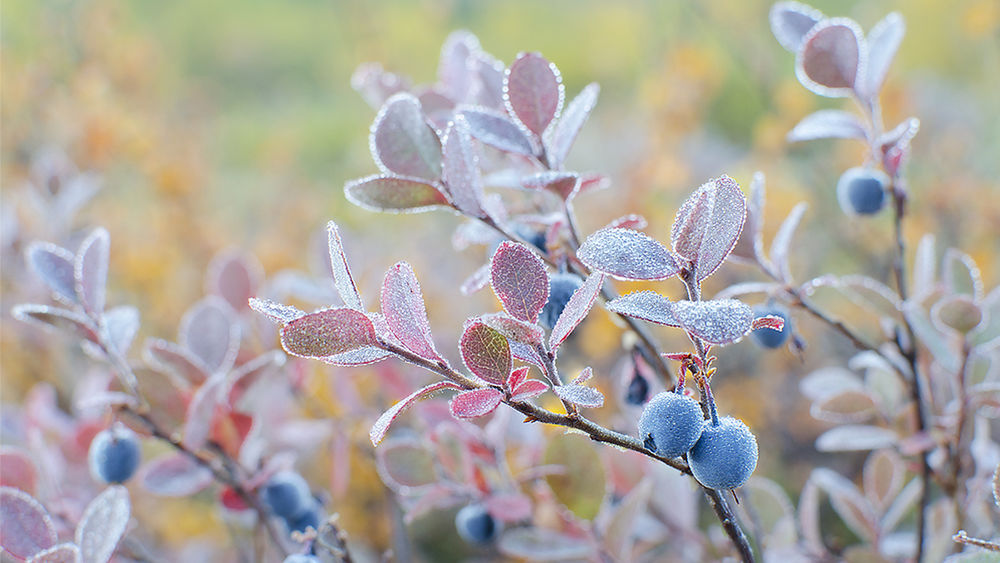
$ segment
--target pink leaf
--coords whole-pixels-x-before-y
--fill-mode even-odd
[[[520,121],[527,129],[540,136],[556,116],[563,103],[564,91],[561,76],[555,66],[538,53],[520,53],[508,69],[505,81],[505,101],[508,111]]]
[[[80,245],[74,265],[75,290],[77,295],[77,301],[82,304],[87,312],[93,314],[102,312],[104,308],[109,256],[109,233],[103,228],[97,228],[89,234]]]
[[[548,145],[549,164],[554,168],[559,168],[564,162],[573,143],[596,104],[600,89],[597,83],[591,83],[586,86],[568,105],[556,125]]]
[[[16,446],[0,446],[0,486],[17,488],[29,494],[34,494],[38,476],[35,465],[27,451]]]
[[[484,108],[464,108],[458,112],[469,125],[470,134],[481,142],[505,152],[530,156],[537,152],[533,140],[526,134],[524,130],[505,116]]]
[[[717,270],[736,244],[746,217],[746,201],[737,183],[727,176],[721,176],[701,186],[680,208],[671,231],[671,240],[674,252],[692,262],[697,281],[703,280]]]
[[[567,200],[576,194],[580,181],[579,175],[575,173],[556,171],[546,171],[522,178],[521,183],[525,188],[537,190],[548,190],[560,196],[563,200]]]
[[[783,1],[773,5],[770,11],[770,23],[772,31],[779,43],[786,49],[794,53],[798,51],[803,39],[814,25],[825,18],[823,14],[814,8],[797,2]]]
[[[19,559],[25,559],[36,553],[53,545],[57,540],[57,535],[50,517],[38,501],[20,489],[5,486],[0,488],[0,548]]]
[[[434,393],[443,389],[461,389],[457,384],[447,381],[441,381],[424,387],[398,402],[380,416],[371,429],[369,435],[373,446],[378,446],[384,437],[389,427],[402,411],[416,401],[426,396]]]
[[[189,351],[203,363],[210,373],[227,371],[231,368],[239,350],[241,327],[235,312],[224,299],[216,296],[206,296],[185,313],[181,320],[178,337],[178,343]]]
[[[471,217],[485,217],[483,188],[476,149],[473,144],[468,122],[459,114],[450,125],[445,134],[443,146],[443,180],[456,208],[464,214]]]
[[[390,330],[406,348],[426,359],[437,360],[441,359],[434,346],[420,285],[409,264],[400,261],[386,272],[381,294],[382,310]]]
[[[83,560],[79,547],[72,543],[61,543],[36,553],[28,559],[28,563],[79,563]]]
[[[593,376],[593,372],[592,368],[588,366],[584,368],[581,372],[571,383],[574,385],[578,385],[590,380]]]
[[[783,330],[784,324],[784,319],[776,316],[765,316],[754,319],[751,326],[751,330],[756,330],[762,328],[766,328],[778,331]]]
[[[168,453],[150,462],[143,467],[140,478],[143,487],[148,491],[156,495],[168,497],[184,497],[193,495],[207,488],[213,481],[213,475],[209,469],[199,464],[186,455],[179,453]]]
[[[88,318],[76,312],[60,308],[34,304],[21,304],[12,308],[11,313],[14,318],[23,321],[41,324],[46,327],[57,328],[86,341],[97,343],[98,339],[96,329]]]
[[[511,340],[509,342],[511,349],[511,353],[513,357],[521,361],[529,363],[538,367],[544,370],[544,363],[535,346],[529,345]]]
[[[382,212],[421,212],[440,207],[450,207],[450,202],[437,186],[422,179],[410,177],[383,175],[373,175],[349,182],[344,187],[345,195],[349,201],[365,209]]]
[[[441,176],[441,144],[435,131],[425,120],[419,101],[409,93],[400,93],[392,96],[381,109],[371,128],[370,139],[370,148],[377,165],[386,174],[393,173],[406,176],[412,176],[433,181]]]
[[[235,311],[239,311],[246,307],[249,299],[255,295],[263,277],[263,268],[253,255],[233,249],[219,253],[214,257],[209,265],[206,277],[206,289],[208,293],[212,293],[223,297]]]
[[[204,446],[208,439],[216,409],[222,399],[221,394],[222,387],[225,382],[225,374],[220,372],[215,374],[206,381],[196,392],[189,403],[184,424],[183,439],[184,445],[190,449],[197,450]]]
[[[473,75],[470,71],[470,58],[480,50],[480,44],[476,36],[465,30],[452,32],[446,39],[441,51],[438,68],[438,79],[446,95],[451,99],[457,101],[465,100],[469,96],[474,86]]]
[[[680,323],[673,311],[674,303],[664,296],[652,291],[645,290],[619,297],[607,303],[607,309],[613,312],[659,324],[675,327],[679,327]]]
[[[505,71],[505,65],[493,56],[481,51],[473,53],[472,67],[478,79],[478,83],[474,85],[473,96],[474,102],[489,108],[504,109],[503,97],[503,86]]]
[[[84,563],[103,563],[109,561],[125,531],[130,518],[131,508],[128,490],[121,485],[112,485],[107,488],[87,506],[75,531],[75,542],[80,548],[81,558]]]
[[[251,309],[270,318],[273,321],[283,325],[306,315],[307,313],[292,306],[286,305],[262,298],[251,298],[248,302]]]
[[[603,286],[604,275],[598,272],[591,274],[570,298],[551,331],[549,342],[550,347],[553,351],[558,348],[588,314]]]
[[[377,339],[373,325],[366,315],[353,309],[345,308],[333,308],[312,313],[288,323],[281,331],[281,343],[286,352],[296,356],[310,358],[322,358],[376,345]]]
[[[815,112],[802,119],[787,135],[787,141],[792,142],[829,138],[858,139],[866,139],[866,129],[856,115],[844,111],[828,109]]]
[[[460,340],[460,349],[463,360],[470,371],[477,376],[486,381],[494,384],[501,385],[507,380],[512,368],[512,360],[509,342],[500,332],[479,321],[475,321],[467,326]]]
[[[537,321],[539,313],[545,305],[548,295],[548,279],[544,264],[536,254],[522,244],[505,240],[499,247],[492,258],[491,267],[491,280],[494,291],[508,313],[518,319],[532,323]]]
[[[26,260],[33,270],[49,287],[60,301],[69,304],[78,303],[78,298],[75,288],[74,265],[75,257],[72,252],[55,244],[44,242],[34,242],[29,245],[26,252]]]
[[[602,393],[594,388],[581,385],[564,385],[562,386],[554,386],[553,390],[559,398],[570,403],[585,407],[596,408],[604,405],[604,397]]]
[[[869,57],[865,75],[866,77],[865,94],[869,97],[876,96],[881,88],[891,63],[900,45],[905,33],[905,25],[899,13],[893,11],[874,26],[869,33],[867,41]]]
[[[498,331],[511,342],[517,342],[533,346],[543,343],[544,331],[540,326],[522,321],[511,316],[505,313],[493,313],[480,316],[477,320]]]
[[[860,73],[865,69],[867,55],[866,45],[860,29],[855,21],[845,18],[831,18],[817,23],[804,38],[796,59],[796,75],[805,87],[817,94],[829,97],[845,97],[858,87],[865,88],[863,84],[858,83]]]
[[[187,350],[173,343],[159,339],[148,339],[144,349],[144,359],[148,365],[156,370],[173,376],[187,383],[197,385],[205,381],[209,374],[207,368],[201,360],[195,357]]]
[[[530,367],[528,366],[524,366],[513,370],[506,381],[506,387],[509,389],[513,389],[517,387],[526,380]]]
[[[733,342],[746,335],[751,330],[753,315],[751,308],[738,300],[728,299],[726,300],[694,301],[680,301],[673,303],[672,308],[673,313],[683,328],[707,342],[713,344],[725,344]]]
[[[599,230],[588,237],[578,250],[577,255],[589,268],[609,274],[618,279],[627,280],[660,280],[669,278],[680,270],[680,266],[668,250],[659,242],[637,231],[620,228],[612,228]]]
[[[512,389],[511,401],[524,401],[536,397],[540,395],[549,389],[549,385],[542,381],[534,379],[530,379],[520,383],[517,387]]]
[[[463,392],[456,395],[449,401],[449,405],[452,415],[458,418],[474,418],[488,414],[494,410],[502,401],[504,395],[501,391],[491,388],[483,388]]]

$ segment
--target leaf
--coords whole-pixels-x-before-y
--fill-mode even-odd
[[[549,441],[545,451],[543,460],[545,465],[561,465],[567,469],[559,475],[550,474],[545,477],[557,500],[565,506],[579,518],[586,520],[592,520],[599,511],[605,495],[606,484],[604,467],[596,449],[592,447],[589,439],[577,435],[567,434],[559,434]]]
[[[736,244],[746,217],[746,200],[738,184],[727,176],[721,176],[703,185],[683,203],[677,213],[671,232],[671,241],[674,253],[692,262],[696,280],[701,281],[717,270]]]
[[[957,351],[950,345],[950,340],[936,328],[926,312],[918,304],[908,301],[903,304],[902,311],[910,324],[919,342],[923,343],[931,353],[934,359],[949,372],[955,373],[959,369],[960,361]]]
[[[777,331],[783,330],[785,322],[782,317],[769,315],[768,316],[758,317],[753,320],[751,327],[751,331],[766,328]]]
[[[32,242],[25,251],[26,261],[34,271],[54,293],[56,298],[67,304],[79,303],[75,288],[74,265],[75,257],[73,253],[66,249],[48,242]]]
[[[978,347],[989,348],[995,347],[1000,337],[1000,285],[991,291],[980,303],[985,318],[980,323],[976,330],[969,335],[970,344]]]
[[[483,184],[478,163],[479,157],[473,144],[469,125],[463,116],[458,115],[448,127],[443,142],[443,180],[456,208],[464,214],[471,217],[485,217]]]
[[[531,518],[532,512],[532,501],[528,496],[520,493],[506,493],[500,492],[491,495],[485,500],[484,504],[490,515],[499,520],[508,523],[521,521]]]
[[[157,339],[147,339],[143,353],[144,359],[149,366],[158,371],[174,376],[184,382],[196,385],[201,384],[209,375],[206,368],[200,359],[194,357],[188,350],[168,341]]]
[[[632,553],[636,534],[636,520],[644,513],[653,488],[653,481],[645,478],[629,492],[617,507],[608,524],[603,535],[605,548],[608,554],[616,561],[633,561]]]
[[[929,232],[923,236],[919,242],[915,254],[913,268],[913,289],[914,297],[927,295],[932,291],[935,284],[936,272],[935,243],[935,236]]]
[[[485,264],[480,267],[463,282],[459,289],[463,295],[470,295],[477,292],[485,287],[489,283],[490,275],[490,264]]]
[[[423,212],[439,207],[450,207],[450,202],[437,186],[421,179],[409,177],[378,175],[373,175],[349,182],[344,187],[345,195],[349,201],[358,206],[372,211],[387,212]]]
[[[77,300],[89,314],[96,314],[102,312],[104,308],[109,256],[109,235],[106,229],[100,227],[93,230],[82,242],[76,256],[74,266],[75,291],[77,296]]]
[[[815,419],[836,423],[860,423],[871,419],[877,412],[875,401],[871,394],[866,391],[856,390],[846,390],[842,392],[827,396],[811,404],[810,413]]]
[[[457,418],[475,418],[491,413],[502,401],[504,396],[503,392],[493,388],[484,388],[466,391],[455,395],[449,402],[450,413]]]
[[[510,347],[507,339],[498,331],[479,321],[475,321],[466,328],[460,340],[460,350],[465,364],[473,374],[490,383],[501,385],[505,382],[512,369],[512,361]]]
[[[780,44],[787,50],[796,53],[801,45],[803,39],[814,25],[825,18],[821,12],[809,6],[796,2],[778,2],[772,6],[769,15],[771,30]]]
[[[564,200],[570,199],[576,192],[579,185],[579,175],[575,173],[556,171],[545,171],[521,179],[521,185],[528,189],[539,190],[548,190],[558,195]]]
[[[540,136],[558,113],[563,103],[564,91],[561,76],[555,66],[538,53],[520,53],[507,71],[504,83],[505,103],[510,114],[514,116],[530,131]]]
[[[531,323],[537,322],[539,314],[547,301],[549,289],[548,278],[544,264],[538,256],[523,244],[505,240],[498,248],[492,257],[491,266],[491,286],[507,312],[517,319]]]
[[[442,150],[440,141],[435,131],[425,120],[420,103],[414,96],[408,93],[399,93],[392,96],[381,109],[371,128],[370,139],[370,147],[374,160],[384,174],[396,174],[415,177],[433,181],[441,177]]]
[[[504,109],[503,94],[503,83],[506,68],[503,63],[492,56],[482,51],[473,53],[471,64],[472,68],[478,79],[473,92],[475,102],[489,108]]]
[[[248,301],[256,294],[263,277],[263,269],[260,263],[250,254],[236,250],[229,250],[217,254],[209,264],[206,276],[206,291],[218,295],[226,300],[234,310],[239,311],[248,305]]]
[[[561,168],[576,138],[596,104],[600,88],[597,83],[590,83],[569,103],[553,130],[547,149],[549,165],[555,169]]]
[[[642,229],[648,226],[648,222],[643,216],[636,214],[630,214],[617,218],[610,223],[604,228],[622,228],[634,230]]]
[[[300,357],[321,359],[371,346],[377,346],[377,338],[371,320],[361,312],[347,308],[335,308],[315,312],[290,322],[281,329],[281,343],[287,353]]]
[[[80,563],[82,560],[82,555],[79,548],[75,544],[67,542],[55,545],[51,547],[36,553],[28,559],[28,563]]]
[[[796,74],[800,82],[808,89],[819,95],[829,97],[847,97],[858,86],[864,87],[863,83],[858,85],[859,76],[865,67],[867,55],[863,36],[857,23],[847,18],[830,18],[817,23],[804,38],[796,57]]]
[[[384,437],[390,425],[402,411],[416,401],[427,396],[443,389],[461,389],[458,385],[449,381],[440,381],[421,388],[395,404],[380,416],[370,430],[369,436],[373,446],[378,446]]]
[[[603,406],[604,402],[604,397],[602,393],[593,387],[572,384],[572,385],[553,386],[553,391],[561,400],[584,407],[595,408]]]
[[[603,286],[605,276],[598,272],[591,273],[581,286],[573,293],[556,322],[551,332],[549,342],[550,348],[554,351],[563,343],[588,314],[592,307]]]
[[[788,133],[787,138],[788,142],[795,142],[819,139],[835,138],[846,139],[859,139],[863,140],[868,136],[865,127],[855,115],[841,110],[820,110],[805,117]]]
[[[674,303],[664,296],[652,291],[644,290],[619,297],[607,303],[607,307],[609,311],[663,325],[675,327],[681,326],[673,310]]]
[[[498,550],[506,556],[533,561],[551,561],[584,560],[593,555],[593,549],[591,545],[577,537],[565,535],[555,531],[532,527],[521,527],[508,530],[501,537],[498,543]]]
[[[468,124],[470,134],[481,142],[505,152],[530,156],[536,153],[534,142],[521,127],[502,115],[486,108],[472,108],[466,107],[457,112]]]
[[[525,322],[515,318],[505,313],[493,313],[480,316],[477,320],[498,331],[511,342],[517,342],[529,345],[534,347],[542,343],[545,335],[544,330],[538,325]]]
[[[189,351],[203,363],[210,373],[228,371],[234,363],[240,344],[241,326],[234,310],[221,297],[209,295],[203,298],[188,310],[181,319],[178,335],[178,343]]]
[[[386,442],[384,446],[376,450],[376,466],[379,474],[386,483],[396,492],[404,494],[412,494],[411,489],[423,487],[436,483],[438,477],[435,470],[435,461],[428,449],[415,440],[406,438],[395,438]]]
[[[894,431],[880,427],[861,425],[844,425],[829,430],[820,435],[816,441],[816,450],[823,452],[850,451],[865,451],[890,447],[897,443],[898,437]]]
[[[270,318],[273,321],[283,325],[294,320],[305,316],[307,313],[295,307],[275,302],[268,299],[260,298],[251,298],[248,302],[251,309]]]
[[[216,410],[221,400],[221,390],[225,382],[225,372],[216,372],[205,383],[200,386],[191,399],[187,409],[183,432],[183,443],[188,449],[195,450],[202,448],[208,440]]]
[[[179,452],[169,453],[155,459],[144,466],[140,475],[140,482],[146,490],[156,495],[168,497],[185,497],[193,495],[207,488],[213,481],[213,475],[208,468],[196,462],[188,456]]]
[[[389,329],[407,349],[424,358],[432,360],[442,360],[434,346],[425,306],[419,283],[410,265],[401,261],[387,271],[384,281],[381,294],[382,311]]]
[[[512,393],[511,401],[524,401],[536,397],[540,395],[549,389],[548,384],[539,380],[529,379],[512,388],[511,395]]]
[[[877,95],[882,86],[890,65],[900,45],[905,33],[905,25],[900,14],[896,12],[892,12],[875,25],[869,33],[867,41],[869,57],[867,62],[865,94],[872,99]]]
[[[573,379],[571,383],[574,385],[578,385],[587,382],[593,378],[593,371],[591,367],[587,366],[581,372],[577,377]]]
[[[26,450],[15,446],[1,445],[0,450],[0,486],[17,488],[29,494],[33,494],[38,480],[38,473],[34,463]]]
[[[0,489],[0,546],[6,552],[20,559],[25,559],[41,550],[51,547],[58,539],[52,520],[40,503],[22,490],[3,485]]]
[[[579,259],[590,268],[623,280],[664,280],[677,273],[680,267],[672,254],[659,242],[637,231],[619,228],[610,228],[595,232],[586,239],[577,252]]]
[[[107,311],[104,316],[104,322],[108,333],[109,339],[118,351],[123,357],[127,352],[140,326],[140,315],[138,309],[132,306],[120,306]]]
[[[357,67],[351,77],[351,86],[372,108],[377,109],[381,108],[387,99],[398,92],[408,90],[411,85],[408,78],[385,71],[380,63],[363,63]]]
[[[950,247],[945,253],[943,259],[943,269],[942,276],[947,288],[951,293],[969,295],[976,300],[982,300],[984,293],[984,286],[980,269],[972,257],[961,251]]]
[[[527,375],[530,370],[530,366],[522,366],[511,371],[505,384],[508,389],[513,389],[517,387],[527,379]]]
[[[695,301],[679,301],[672,304],[672,311],[678,321],[683,328],[705,341],[712,344],[728,344],[741,338],[751,330],[753,319],[752,309],[747,305],[737,300],[729,299],[725,300]]]
[[[792,280],[788,263],[789,251],[794,233],[804,214],[808,207],[808,203],[800,202],[792,210],[783,222],[773,240],[770,251],[770,257],[773,263],[779,270],[784,280],[788,281]]]
[[[474,53],[480,51],[480,44],[476,36],[467,31],[459,30],[451,33],[446,39],[442,47],[437,74],[438,80],[447,96],[453,100],[460,101],[465,99],[469,96],[474,85],[469,63]]]
[[[887,449],[873,451],[866,461],[863,470],[863,483],[865,495],[880,512],[885,511],[893,500],[898,496],[904,485],[906,469],[903,461],[895,451]]]
[[[11,311],[12,316],[20,321],[37,323],[47,327],[57,328],[79,338],[97,344],[99,340],[96,330],[89,319],[80,314],[70,310],[35,304],[21,304],[13,307]]]
[[[829,496],[834,509],[848,527],[861,538],[869,542],[874,541],[877,531],[877,520],[870,506],[853,483],[830,469],[824,468],[819,468],[814,470],[810,478],[814,480]]]
[[[75,531],[75,543],[79,546],[83,563],[105,563],[110,559],[118,543],[124,534],[130,517],[131,507],[127,489],[119,485],[112,485],[106,489],[87,506]]]

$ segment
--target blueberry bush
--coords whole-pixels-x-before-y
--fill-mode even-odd
[[[794,2],[779,2],[770,9],[769,25],[779,44],[794,55],[794,75],[808,91],[825,98],[851,98],[856,112],[829,104],[802,119],[786,135],[790,143],[837,138],[861,143],[862,159],[826,178],[826,190],[844,211],[825,223],[876,234],[887,268],[844,274],[793,271],[791,260],[811,253],[798,245],[808,203],[796,204],[775,231],[766,221],[764,173],[707,173],[669,204],[668,218],[577,212],[608,192],[630,202],[617,177],[581,168],[573,153],[600,111],[597,83],[569,92],[559,67],[539,52],[520,52],[507,63],[488,53],[470,31],[453,31],[442,46],[435,82],[421,85],[374,62],[358,66],[350,84],[375,112],[367,140],[375,173],[345,182],[343,194],[364,221],[378,213],[405,214],[388,237],[394,253],[417,228],[448,237],[456,252],[475,247],[478,264],[456,277],[443,243],[372,276],[380,256],[360,252],[365,241],[351,221],[329,221],[316,246],[281,253],[316,263],[309,271],[268,269],[251,253],[230,247],[216,253],[202,273],[204,292],[181,316],[173,339],[160,338],[156,317],[119,301],[109,227],[81,227],[80,212],[100,199],[100,175],[79,170],[65,152],[50,148],[32,151],[27,178],[34,224],[4,213],[4,287],[15,294],[10,329],[45,343],[50,328],[76,345],[58,348],[68,359],[39,358],[39,369],[54,372],[4,411],[0,472],[0,555],[16,561],[202,560],[357,561],[478,558],[519,560],[976,561],[1000,550],[1000,449],[990,436],[1000,405],[1000,290],[987,290],[976,259],[953,247],[938,255],[934,233],[910,247],[912,200],[907,173],[921,121],[911,116],[887,127],[881,103],[889,68],[905,36],[903,16],[891,12],[865,33],[858,23]],[[788,368],[798,383],[763,398],[765,411],[794,400],[823,426],[802,479],[782,478],[781,429],[744,421],[734,376],[765,383],[737,365],[784,354],[799,360]],[[199,521],[170,538],[150,516],[173,501],[223,522],[227,539],[211,547],[183,542]],[[865,312],[861,318],[829,304],[832,293]],[[834,338],[809,347],[815,327]],[[160,514],[169,529],[185,520]]]

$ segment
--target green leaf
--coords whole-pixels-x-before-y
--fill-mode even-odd
[[[561,474],[549,474],[546,479],[556,498],[578,517],[585,520],[591,520],[596,516],[603,502],[606,484],[604,467],[598,454],[589,439],[576,435],[562,434],[551,440],[544,455],[544,464],[562,465],[566,470]]]

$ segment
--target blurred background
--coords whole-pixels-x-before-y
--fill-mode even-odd
[[[363,294],[374,305],[384,270],[398,260],[409,260],[421,281],[440,348],[457,339],[464,315],[498,307],[489,292],[458,298],[457,286],[486,259],[478,248],[455,253],[447,242],[459,219],[447,213],[381,216],[352,206],[343,197],[344,182],[377,171],[368,152],[368,130],[375,113],[350,87],[351,74],[360,63],[375,61],[419,84],[433,82],[441,43],[452,29],[468,29],[478,36],[484,49],[509,65],[518,51],[540,51],[560,68],[570,98],[592,80],[601,84],[601,99],[569,158],[568,167],[608,174],[612,187],[577,200],[581,229],[588,233],[624,213],[639,212],[650,220],[649,234],[665,241],[676,208],[689,192],[710,178],[727,173],[746,188],[757,169],[767,174],[766,241],[799,200],[810,204],[792,253],[793,272],[801,281],[823,273],[866,273],[887,281],[893,230],[888,212],[868,221],[852,221],[839,210],[834,189],[840,172],[863,161],[861,143],[825,140],[789,146],[784,135],[804,116],[822,107],[852,109],[849,101],[817,98],[797,83],[792,57],[770,35],[766,1],[639,2],[565,1],[185,1],[163,2],[17,0],[0,4],[0,121],[3,240],[2,397],[4,405],[18,404],[35,381],[64,381],[74,364],[43,353],[48,345],[9,317],[9,306],[31,294],[19,252],[27,241],[51,234],[51,218],[32,214],[27,195],[31,163],[43,150],[62,150],[81,168],[103,176],[103,189],[80,211],[73,226],[104,225],[111,233],[110,303],[133,303],[143,312],[141,335],[172,339],[182,313],[204,293],[204,271],[214,254],[232,246],[255,254],[269,275],[285,268],[309,269],[317,235],[329,219],[338,221]],[[912,115],[922,120],[908,171],[912,215],[905,228],[911,250],[923,232],[937,233],[939,250],[956,245],[975,257],[990,288],[1000,276],[997,248],[1000,226],[1000,5],[995,0],[833,1],[813,2],[825,14],[850,16],[867,30],[891,10],[901,11],[908,29],[882,97],[888,127]],[[852,347],[803,318],[799,326],[809,346],[801,360],[784,350],[768,354],[746,344],[723,350],[717,394],[723,410],[746,419],[762,440],[761,474],[787,482],[792,493],[815,464],[856,465],[863,457],[817,455],[811,441],[828,426],[811,419],[796,380],[815,367],[844,362]],[[607,369],[617,357],[620,332],[603,313],[586,325],[575,363]],[[746,266],[728,265],[708,282],[707,294],[756,274]],[[356,506],[340,505],[348,532],[370,530],[361,499]],[[878,323],[855,309],[837,309],[874,334]],[[213,527],[196,519],[171,534],[209,534]],[[663,330],[666,346],[685,347],[685,339]],[[655,288],[679,297],[681,284],[666,281]],[[376,480],[369,463],[359,474]]]

